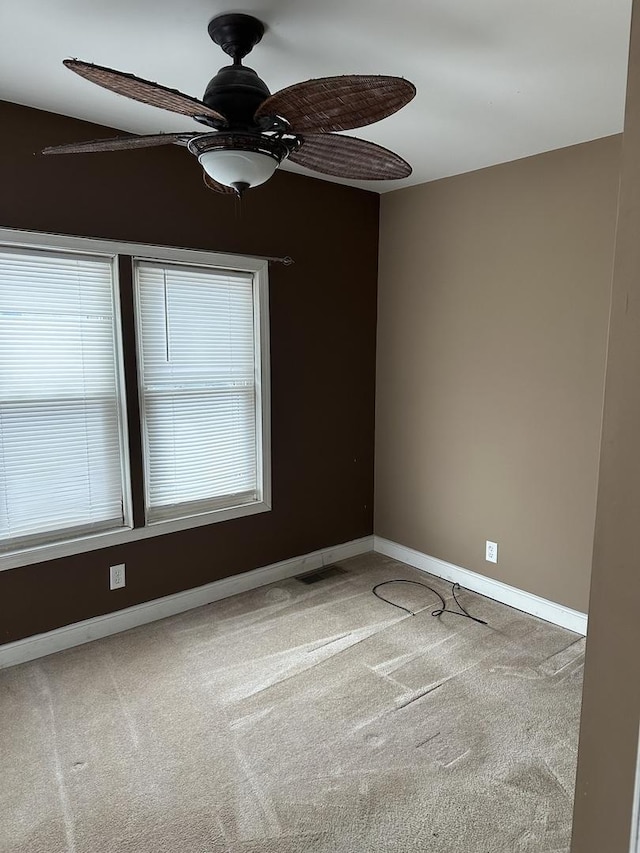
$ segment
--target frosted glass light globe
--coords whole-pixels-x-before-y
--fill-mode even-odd
[[[272,176],[279,164],[277,159],[264,153],[243,150],[215,149],[201,154],[198,159],[203,168],[212,179],[223,185],[233,188],[240,186],[251,188],[264,183]]]

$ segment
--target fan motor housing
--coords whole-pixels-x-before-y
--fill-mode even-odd
[[[240,65],[230,65],[222,68],[210,81],[203,97],[203,102],[209,107],[217,111],[226,117],[230,126],[250,127],[255,125],[254,116],[256,111],[260,105],[270,94],[268,87],[252,68]]]

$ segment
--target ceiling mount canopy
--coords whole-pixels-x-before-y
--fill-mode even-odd
[[[208,31],[212,39],[233,60],[233,64],[221,68],[208,84],[201,100],[133,75],[74,59],[64,60],[66,67],[88,80],[109,90],[138,101],[189,116],[208,129],[202,132],[120,137],[45,148],[44,154],[80,153],[148,147],[167,144],[183,145],[197,158],[204,171],[206,185],[215,191],[240,195],[247,189],[265,183],[285,158],[318,172],[338,177],[369,180],[386,180],[404,178],[411,174],[411,166],[397,154],[373,143],[336,133],[371,124],[391,115],[411,101],[415,94],[415,86],[403,78],[378,75],[350,75],[307,80],[272,94],[254,70],[242,64],[244,58],[262,38],[265,31],[263,23],[251,15],[230,13],[216,16],[209,22]]]
[[[216,16],[210,21],[208,27],[208,32],[212,40],[227,54],[232,58],[235,64],[241,61],[263,37],[265,30],[263,23],[251,15],[236,13],[229,13]]]

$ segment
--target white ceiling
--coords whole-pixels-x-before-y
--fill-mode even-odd
[[[352,133],[394,149],[413,165],[413,176],[402,182],[346,182],[382,191],[464,172],[616,133],[622,129],[631,0],[247,0],[240,6],[218,0],[7,0],[0,11],[0,98],[138,133],[198,129],[190,119],[142,105],[106,91],[69,72],[61,63],[64,58],[73,57],[126,71],[201,98],[208,80],[229,60],[207,36],[207,22],[216,14],[229,11],[252,12],[267,25],[266,35],[247,60],[273,91],[307,78],[352,73],[402,75],[417,84],[416,99],[393,117]]]

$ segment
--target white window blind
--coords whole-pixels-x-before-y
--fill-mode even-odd
[[[111,259],[38,250],[0,249],[0,550],[8,551],[124,526],[122,449],[114,307],[114,279]]]
[[[149,522],[189,516],[261,500],[260,464],[261,452],[258,423],[259,348],[256,344],[256,315],[253,274],[137,260],[136,269],[141,404],[145,450],[146,515]]]

